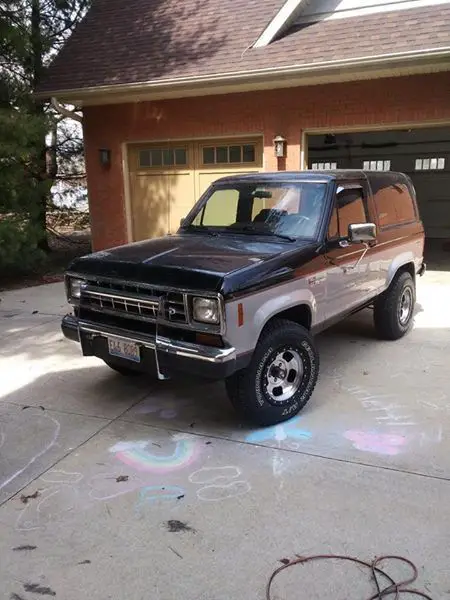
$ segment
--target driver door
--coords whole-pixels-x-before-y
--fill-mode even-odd
[[[330,221],[327,239],[327,249],[325,256],[327,263],[327,299],[326,304],[327,320],[348,312],[362,304],[370,297],[371,288],[369,262],[371,253],[366,251],[366,246],[360,243],[352,244],[342,239],[348,236],[348,226],[352,224],[369,222],[368,195],[367,183],[363,180],[356,183],[352,182],[339,184],[336,193],[333,211]]]

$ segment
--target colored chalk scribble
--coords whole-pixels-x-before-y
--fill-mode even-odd
[[[184,489],[178,486],[145,486],[140,490],[139,497],[139,505],[142,507],[148,504],[152,504],[158,502],[172,500],[178,500],[184,497],[186,493]]]
[[[393,456],[398,455],[407,441],[405,436],[397,434],[385,434],[374,432],[368,432],[351,430],[344,433],[344,437],[353,443],[354,448],[361,451],[384,455]]]
[[[287,422],[287,423],[274,426],[255,431],[246,436],[246,442],[258,442],[271,441],[280,442],[292,438],[302,440],[310,439],[312,437],[312,433],[306,430],[298,428],[298,424],[302,417],[296,417]]]
[[[120,442],[112,447],[110,451],[123,463],[138,471],[165,474],[182,469],[192,464],[196,459],[199,452],[198,445],[195,441],[187,439],[183,439],[176,442],[174,451],[170,454],[155,453],[150,451],[151,441]]]

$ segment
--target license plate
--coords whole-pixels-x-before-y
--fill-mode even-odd
[[[139,346],[132,342],[115,338],[108,338],[108,347],[110,355],[138,363],[140,363],[141,359],[140,355]]]

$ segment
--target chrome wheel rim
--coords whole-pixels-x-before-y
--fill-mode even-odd
[[[411,288],[405,288],[402,294],[399,305],[398,314],[399,321],[402,326],[407,324],[411,316],[413,304],[413,296]]]
[[[302,359],[298,351],[290,348],[287,348],[279,351],[266,367],[265,372],[265,390],[271,402],[276,404],[283,403],[291,399],[299,389],[303,378],[304,370]]]

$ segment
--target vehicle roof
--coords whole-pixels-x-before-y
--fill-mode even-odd
[[[266,172],[262,172],[246,174],[237,174],[220,178],[214,183],[228,183],[240,181],[277,182],[294,182],[300,180],[307,180],[313,182],[326,182],[346,180],[360,180],[365,177],[369,180],[382,177],[386,179],[398,180],[402,174],[390,171],[371,171],[347,169],[338,169],[336,170],[310,170]]]

